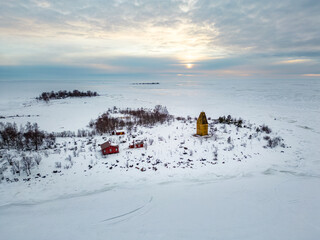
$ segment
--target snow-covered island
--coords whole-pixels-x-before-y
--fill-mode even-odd
[[[21,125],[19,129],[15,123],[1,123],[0,128],[1,159],[0,180],[9,183],[22,181],[27,182],[51,181],[59,176],[64,176],[71,181],[75,174],[81,174],[88,171],[93,175],[97,173],[107,174],[111,171],[158,171],[162,174],[174,174],[177,169],[196,169],[204,167],[210,168],[214,175],[215,169],[212,165],[226,164],[226,169],[235,166],[256,160],[256,156],[273,153],[281,154],[287,148],[280,137],[275,134],[267,125],[257,125],[241,119],[233,119],[230,115],[217,118],[206,118],[204,111],[200,114],[205,122],[206,130],[205,134],[198,134],[200,118],[184,117],[172,117],[164,106],[158,105],[153,110],[140,108],[136,109],[119,109],[115,106],[102,115],[95,121],[90,121],[89,126],[94,130],[79,130],[75,132],[68,131],[48,133],[40,130],[37,123],[32,124],[28,123],[25,127]],[[107,142],[117,147],[116,152],[100,147]],[[117,132],[120,127],[125,129]],[[141,143],[138,147],[135,143]]]

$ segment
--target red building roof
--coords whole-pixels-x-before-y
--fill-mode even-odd
[[[110,141],[106,142],[100,145],[101,149],[104,149],[110,147],[111,145]]]

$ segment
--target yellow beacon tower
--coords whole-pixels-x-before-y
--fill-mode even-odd
[[[208,123],[205,112],[201,112],[198,119],[197,120],[197,135],[203,136],[208,135]]]

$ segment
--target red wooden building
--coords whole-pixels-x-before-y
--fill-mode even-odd
[[[119,153],[119,146],[117,145],[111,145],[110,141],[109,141],[107,142],[106,142],[100,145],[103,156],[104,155],[116,153]]]
[[[143,141],[139,141],[137,142],[133,141],[133,142],[130,146],[129,144],[129,148],[140,148],[144,147],[144,142]]]
[[[112,135],[125,135],[125,134],[124,130],[114,130],[113,132],[112,130]]]

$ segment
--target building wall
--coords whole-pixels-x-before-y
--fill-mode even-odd
[[[119,147],[117,146],[118,147],[112,146],[111,147],[103,149],[102,151],[103,155],[105,155],[114,153],[118,153],[119,151]]]
[[[208,124],[197,124],[197,135],[204,136],[204,135],[208,135]]]

